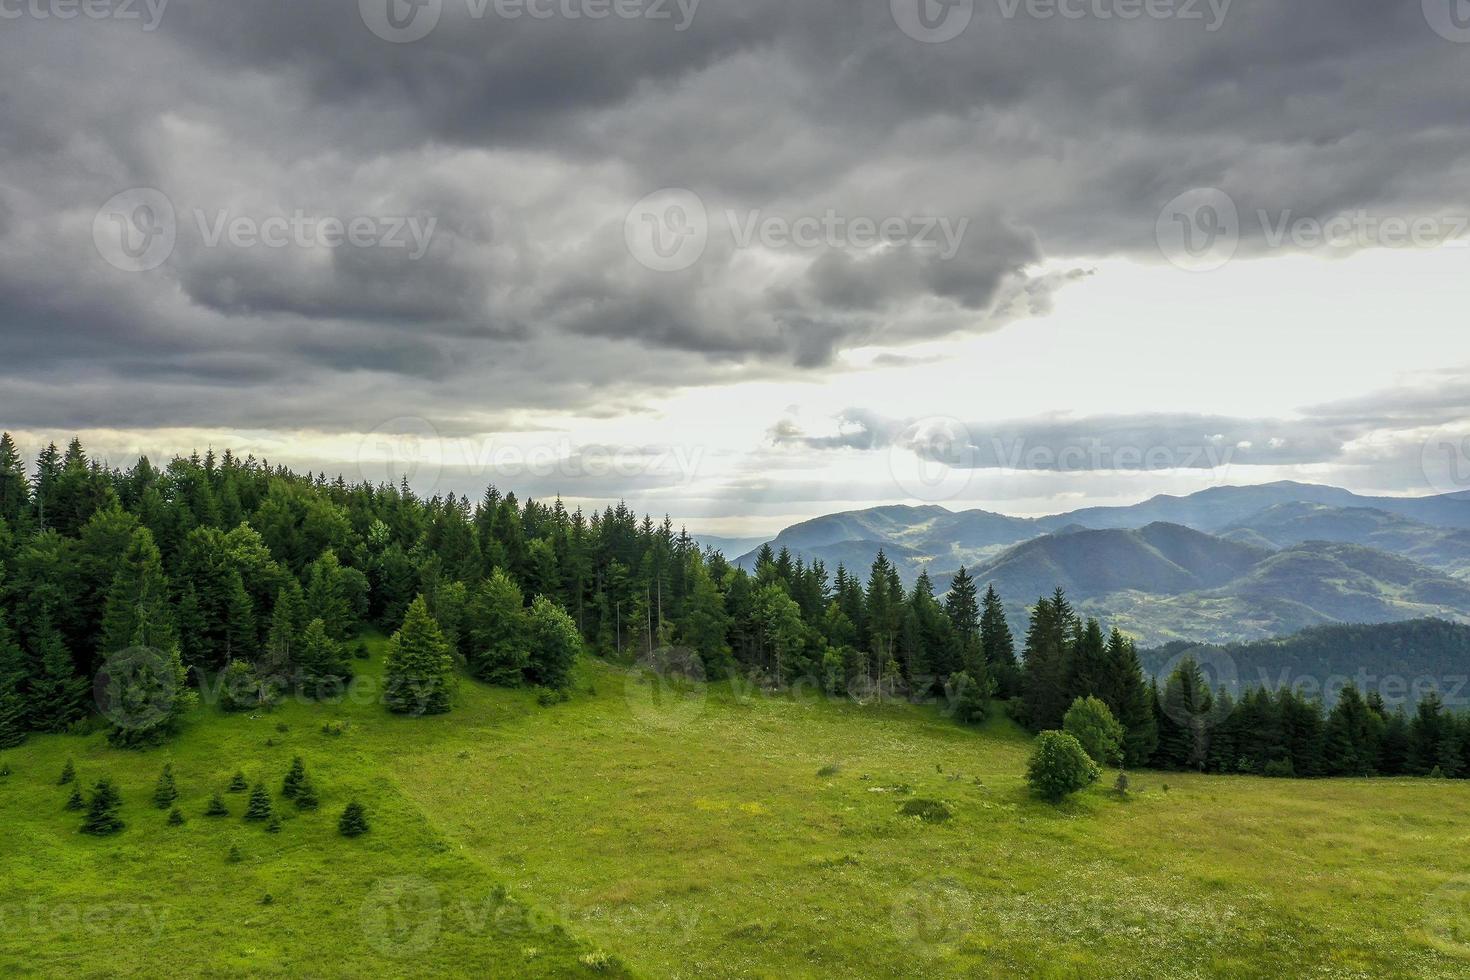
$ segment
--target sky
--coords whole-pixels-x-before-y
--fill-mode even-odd
[[[366,0],[0,0],[0,423],[28,453],[73,435],[113,466],[214,447],[361,480],[409,478],[419,492],[480,495],[485,485],[590,506],[618,499],[707,533],[758,536],[820,513],[896,502],[1031,515],[1286,478],[1396,495],[1470,490],[1470,101],[1470,24],[1458,0]]]

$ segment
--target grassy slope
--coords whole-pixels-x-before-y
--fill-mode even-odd
[[[1470,949],[1466,848],[1470,785],[1410,780],[1293,782],[1142,773],[1126,803],[1097,788],[1058,809],[1028,799],[1020,782],[1029,741],[1002,721],[977,736],[913,706],[861,707],[713,689],[673,703],[608,667],[589,663],[574,702],[543,710],[527,692],[492,691],[466,682],[454,715],[429,720],[390,719],[374,706],[289,706],[259,721],[203,713],[172,748],[144,755],[114,752],[99,738],[45,738],[5,755],[16,773],[0,782],[0,879],[7,885],[0,901],[0,972],[98,974],[170,967],[190,973],[396,974],[434,969],[477,975],[580,970],[579,956],[604,949],[641,974],[657,976],[998,975],[1463,975]],[[232,818],[216,825],[197,814],[238,764],[276,785],[294,752],[304,754],[324,800],[320,814],[292,819],[278,838]],[[110,772],[122,782],[130,827],[121,837],[97,843],[77,835],[54,776],[71,754],[84,778]],[[34,898],[47,910],[149,902],[167,911],[159,940],[139,919],[105,934],[19,919]],[[146,802],[163,759],[175,760],[191,823],[172,831]],[[335,836],[335,817],[350,794],[370,803],[375,831],[356,843]],[[949,823],[925,824],[897,812],[910,797],[943,798],[955,812]],[[497,883],[531,912],[493,912]],[[329,717],[354,721],[341,739],[317,732]],[[396,920],[381,917],[394,886],[407,893]],[[240,866],[224,861],[233,838],[248,855]]]

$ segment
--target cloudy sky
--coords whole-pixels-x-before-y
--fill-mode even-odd
[[[709,532],[753,535],[826,511],[906,500],[1032,515],[1229,483],[1298,479],[1402,495],[1470,489],[1470,100],[1470,19],[1455,0],[69,0],[0,0],[0,422],[28,449],[76,434],[114,464],[216,446],[373,480],[408,471],[421,491],[478,493],[484,484],[582,502],[620,498]]]

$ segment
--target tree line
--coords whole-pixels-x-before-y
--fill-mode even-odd
[[[89,722],[98,672],[122,652],[142,648],[161,657],[136,683],[167,689],[170,707],[112,732],[120,744],[145,744],[167,736],[197,690],[213,683],[225,708],[245,711],[289,693],[328,697],[353,678],[352,637],[368,624],[390,633],[384,699],[394,712],[435,713],[449,710],[459,675],[492,684],[565,691],[579,650],[626,661],[683,648],[706,679],[756,675],[775,685],[812,682],[833,695],[941,697],[963,723],[983,720],[993,698],[1007,699],[1016,718],[1036,731],[1059,730],[1075,701],[1092,698],[1120,726],[1117,765],[1288,774],[1470,773],[1470,724],[1431,699],[1413,718],[1387,711],[1379,698],[1347,698],[1331,711],[1291,692],[1211,692],[1195,664],[1185,661],[1161,686],[1147,680],[1132,640],[1076,613],[1061,590],[1033,606],[1020,658],[1001,600],[961,568],[942,598],[925,572],[909,590],[881,550],[864,577],[763,546],[749,571],[621,503],[587,514],[488,488],[477,503],[453,493],[421,499],[407,486],[357,484],[212,451],[155,466],[145,457],[125,471],[89,458],[77,439],[63,452],[49,445],[29,473],[8,434],[0,437],[0,747],[18,743],[29,731],[63,731]],[[125,701],[157,701],[157,690],[114,691]]]

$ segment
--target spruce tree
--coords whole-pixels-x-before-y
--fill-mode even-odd
[[[210,817],[224,817],[229,816],[229,811],[224,802],[220,794],[216,792],[212,796],[204,815]]]
[[[309,776],[304,776],[294,796],[294,801],[299,810],[306,811],[316,810],[320,804],[314,785]]]
[[[295,799],[306,777],[304,762],[300,756],[296,756],[283,782],[281,793],[282,797],[288,799]]]
[[[157,783],[153,798],[155,805],[160,809],[167,809],[177,800],[179,795],[176,785],[171,764],[165,764]]]
[[[518,585],[501,569],[496,569],[479,587],[470,601],[467,613],[468,623],[468,651],[467,664],[470,674],[479,680],[500,686],[513,687],[523,684],[529,659],[529,625],[523,595]]]
[[[227,663],[234,660],[253,660],[257,655],[257,637],[254,607],[239,571],[231,569],[226,584],[226,620],[224,632],[224,658]]]
[[[354,838],[368,832],[369,828],[365,810],[360,803],[354,801],[349,803],[343,812],[339,820],[339,831],[343,836]]]
[[[68,758],[58,779],[58,785],[67,785],[73,783],[76,777],[74,762],[71,758]]]
[[[318,698],[328,697],[339,693],[352,675],[350,663],[342,645],[330,637],[322,620],[313,618],[302,635],[298,649],[298,663],[303,683],[310,694]]]
[[[282,829],[282,821],[278,814],[272,813],[265,825],[265,830],[270,833],[279,833]]]
[[[42,613],[33,644],[33,656],[40,665],[40,672],[31,678],[28,691],[28,716],[31,727],[42,732],[62,732],[85,715],[90,684],[86,678],[77,676],[73,659],[60,632],[52,626],[50,612]]]
[[[167,822],[169,826],[182,826],[186,821],[184,816],[178,807],[174,806],[170,811]]]
[[[263,784],[258,783],[251,792],[244,817],[248,821],[265,821],[271,817],[273,810],[271,799],[268,792]]]
[[[300,636],[306,624],[306,604],[301,585],[291,576],[278,592],[273,610],[265,653],[261,663],[261,671],[266,677],[281,678],[292,673],[296,667]]]
[[[0,519],[13,528],[19,526],[29,511],[30,499],[30,487],[24,463],[9,433],[0,434]]]
[[[85,809],[86,804],[79,786],[74,784],[70,795],[64,807],[67,811],[72,811],[79,812]]]
[[[1073,611],[1059,589],[1053,598],[1040,598],[1033,612],[1026,639],[1025,663],[1021,686],[1022,708],[1026,723],[1035,731],[1060,729],[1065,711],[1071,705],[1067,695],[1068,668],[1074,623]]]
[[[118,815],[121,804],[121,797],[111,782],[105,778],[96,783],[81,829],[83,833],[96,836],[104,836],[114,834],[122,830],[125,825]]]
[[[232,778],[227,788],[232,793],[245,791],[250,787],[242,771],[238,771]]]
[[[453,676],[453,663],[447,644],[437,624],[430,615],[425,598],[421,594],[410,606],[402,626],[389,640],[385,663],[385,700],[390,710],[396,713],[416,715],[440,714],[449,711]]]
[[[25,656],[10,630],[6,620],[4,607],[0,607],[0,749],[16,747],[26,741],[28,726],[28,705],[23,693],[23,687],[27,674]],[[4,525],[0,524],[0,533]]]

